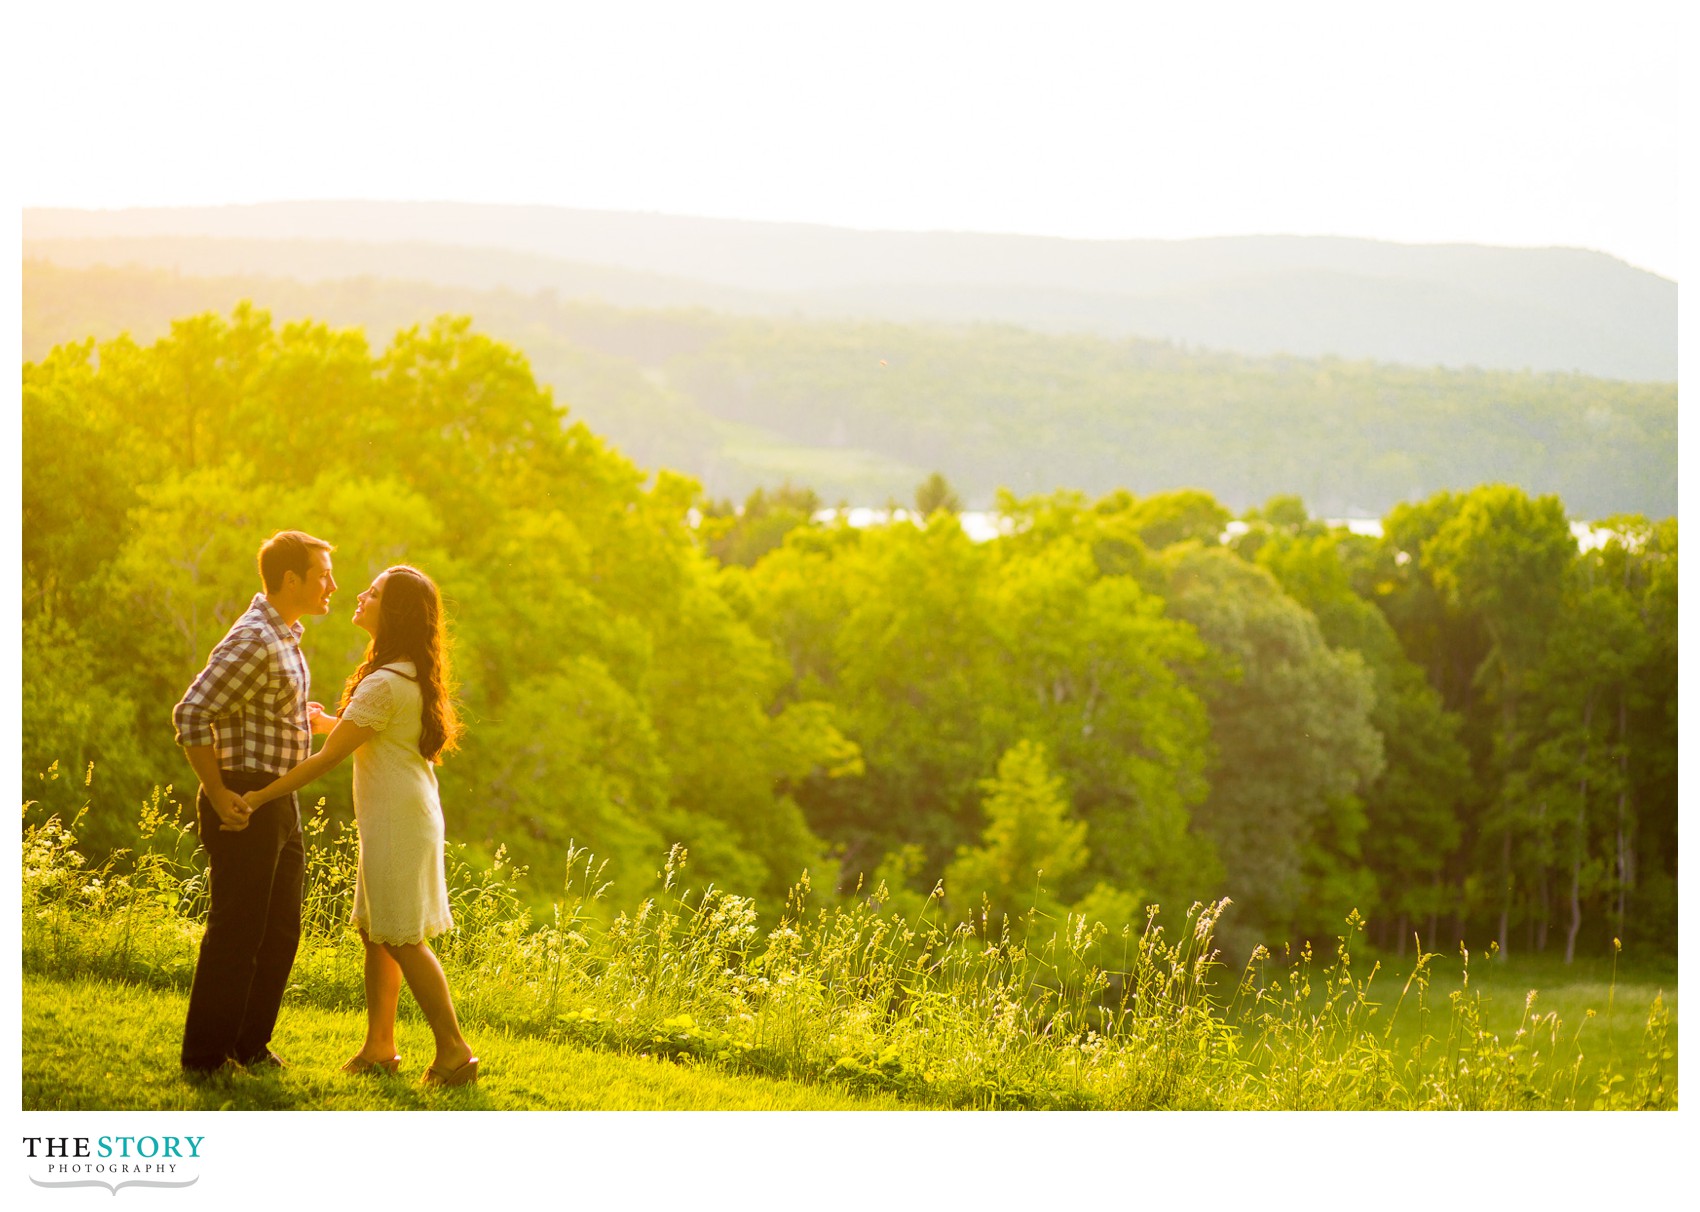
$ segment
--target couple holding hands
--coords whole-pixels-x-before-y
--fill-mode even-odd
[[[444,828],[434,767],[455,746],[462,729],[448,687],[441,595],[428,576],[405,564],[384,570],[359,597],[352,621],[370,635],[362,661],[346,683],[337,716],[309,700],[310,675],[299,645],[305,614],[326,614],[334,590],[330,544],[299,531],[278,531],[260,547],[258,560],[263,589],[216,647],[172,714],[177,735],[200,782],[197,817],[210,868],[210,910],[192,985],[180,1057],[185,1073],[192,1076],[236,1067],[282,1066],[269,1044],[299,941],[305,853],[296,792],[352,754],[359,857],[352,917],[365,946],[366,1040],[342,1068],[350,1073],[396,1073],[395,1016],[404,979],[432,1028],[437,1052],[424,1081],[450,1086],[478,1080],[478,1062],[461,1033],[443,970],[426,940],[452,927],[444,873]],[[311,753],[312,734],[326,735],[319,752]]]

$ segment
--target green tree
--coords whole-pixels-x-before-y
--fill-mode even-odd
[[[1334,807],[1372,782],[1384,764],[1381,741],[1369,718],[1373,702],[1373,682],[1360,656],[1329,649],[1312,614],[1284,594],[1268,571],[1248,565],[1227,550],[1187,544],[1166,552],[1172,580],[1170,609],[1193,625],[1218,658],[1213,667],[1197,677],[1199,691],[1208,707],[1216,758],[1209,771],[1210,791],[1198,813],[1198,825],[1214,839],[1226,869],[1226,889],[1241,910],[1236,942],[1248,946],[1254,930],[1276,937],[1292,928],[1306,906],[1306,853]]]
[[[1189,540],[1209,546],[1218,543],[1233,514],[1208,493],[1197,490],[1182,490],[1159,494],[1133,503],[1129,511],[1130,519],[1144,543],[1155,551]]]
[[[934,471],[916,488],[914,499],[917,512],[922,519],[931,518],[934,513],[940,511],[953,516],[961,513],[963,509],[962,501],[941,472]]]
[[[1422,545],[1422,557],[1434,586],[1449,610],[1476,618],[1490,645],[1472,680],[1485,686],[1499,713],[1495,783],[1503,782],[1508,756],[1523,742],[1517,733],[1522,686],[1544,650],[1554,620],[1562,605],[1565,581],[1578,552],[1561,502],[1555,497],[1530,498],[1520,489],[1504,485],[1487,485],[1467,493],[1452,516]],[[1520,874],[1515,863],[1519,835],[1529,827],[1529,820],[1512,799],[1500,794],[1481,823],[1481,844],[1498,850],[1500,887],[1498,932],[1501,954],[1508,954],[1510,924]]]
[[[740,510],[733,510],[727,504],[711,505],[705,512],[701,528],[701,536],[709,552],[724,563],[751,567],[768,552],[778,547],[792,530],[809,524],[822,507],[818,495],[811,489],[794,487],[788,482],[772,492],[758,487],[751,493]]]
[[[1623,866],[1615,831],[1624,831],[1630,811],[1625,718],[1637,675],[1644,669],[1654,645],[1623,582],[1598,575],[1604,563],[1597,555],[1579,560],[1569,579],[1562,608],[1540,661],[1529,671],[1520,705],[1522,713],[1506,779],[1505,798],[1529,826],[1520,850],[1535,876],[1525,884],[1526,915],[1538,948],[1544,948],[1555,899],[1564,902],[1566,964],[1573,961],[1586,906],[1604,910],[1597,918],[1608,921]]]
[[[1606,703],[1613,746],[1618,758],[1617,794],[1609,806],[1613,902],[1609,909],[1615,937],[1655,947],[1666,945],[1675,912],[1678,784],[1677,680],[1678,666],[1677,595],[1678,525],[1674,516],[1656,523],[1631,515],[1608,518],[1597,524],[1610,536],[1604,544],[1584,557],[1592,583],[1619,585],[1630,600],[1645,638],[1642,660]]]
[[[1147,889],[1155,896],[1180,899],[1214,886],[1221,873],[1211,840],[1191,829],[1193,812],[1206,794],[1205,769],[1209,753],[1209,724],[1203,703],[1186,678],[1207,663],[1207,652],[1191,625],[1170,616],[1163,601],[1129,576],[1101,576],[1088,534],[1070,534],[1039,548],[1001,545],[983,608],[995,635],[993,672],[981,699],[985,725],[996,737],[1031,737],[1046,745],[1066,783],[1071,801],[1093,830],[1092,873],[1118,887]]]
[[[995,776],[981,782],[986,823],[978,847],[962,847],[944,875],[947,898],[959,914],[971,911],[983,896],[991,907],[984,929],[995,935],[1002,916],[1018,917],[1029,908],[1055,920],[1063,913],[1063,900],[1058,894],[1087,864],[1086,823],[1072,819],[1062,781],[1051,772],[1042,746],[1023,740],[1000,757]]]
[[[1369,916],[1375,940],[1404,952],[1413,923],[1422,926],[1426,946],[1435,943],[1440,915],[1451,899],[1443,880],[1461,837],[1460,808],[1468,799],[1471,776],[1468,752],[1458,740],[1461,718],[1447,711],[1419,667],[1406,656],[1385,616],[1353,589],[1354,570],[1366,570],[1375,563],[1375,541],[1303,521],[1295,509],[1281,528],[1267,528],[1255,550],[1256,562],[1272,571],[1286,593],[1312,612],[1329,647],[1361,656],[1373,680],[1374,701],[1369,720],[1382,739],[1385,761],[1381,772],[1361,793],[1361,826],[1353,830],[1354,814],[1343,804],[1333,814],[1340,851],[1318,850],[1313,859],[1313,883],[1336,885],[1335,894],[1315,896],[1313,927],[1323,929],[1353,907]],[[1372,876],[1373,888],[1354,882],[1361,871]],[[1264,516],[1280,517],[1272,507]]]

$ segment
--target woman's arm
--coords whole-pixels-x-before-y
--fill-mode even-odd
[[[338,764],[363,743],[378,734],[378,730],[345,720],[338,720],[319,751],[258,791],[244,793],[243,798],[253,809],[272,799],[286,795],[312,782]]]

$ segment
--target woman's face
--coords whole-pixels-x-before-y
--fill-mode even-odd
[[[384,584],[389,575],[387,571],[378,575],[367,589],[357,596],[357,607],[352,621],[371,635],[374,640],[378,637],[378,632],[381,609],[381,597]]]

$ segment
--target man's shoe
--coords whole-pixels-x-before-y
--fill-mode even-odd
[[[247,1072],[246,1068],[232,1059],[227,1059],[212,1068],[186,1065],[182,1067],[182,1074],[185,1080],[195,1084],[205,1084],[217,1081],[224,1081]]]
[[[247,1069],[256,1071],[288,1068],[287,1064],[272,1051],[268,1050],[241,1063]]]

